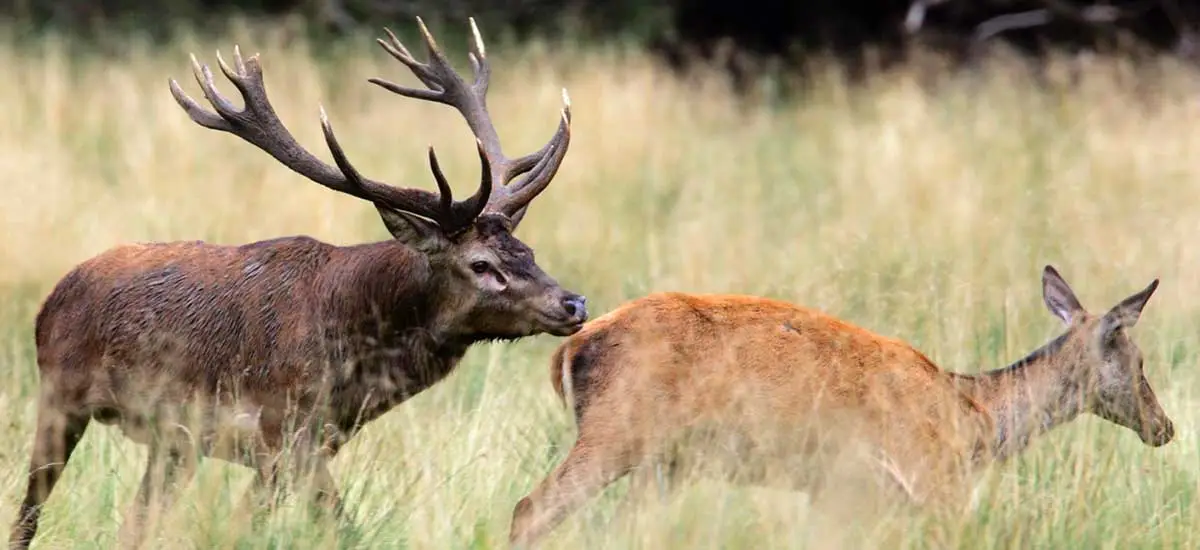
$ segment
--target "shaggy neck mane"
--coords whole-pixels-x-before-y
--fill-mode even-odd
[[[431,265],[425,255],[401,243],[389,241],[341,249],[346,260],[329,263],[322,277],[322,318],[329,320],[324,334],[333,373],[332,399],[341,410],[331,411],[338,417],[343,431],[351,432],[417,393],[435,384],[450,373],[471,345],[489,336],[453,331],[467,311],[461,299],[450,294],[437,266]]]

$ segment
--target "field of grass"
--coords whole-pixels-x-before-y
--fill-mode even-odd
[[[969,372],[1004,366],[1056,335],[1062,327],[1041,304],[1041,266],[1054,263],[1093,311],[1101,311],[1160,276],[1162,283],[1136,330],[1150,379],[1179,433],[1169,446],[1151,450],[1129,431],[1090,416],[1058,429],[988,476],[982,505],[973,515],[937,516],[900,510],[851,524],[825,522],[808,511],[801,493],[701,482],[670,499],[624,508],[620,483],[564,523],[546,542],[548,548],[1200,548],[1200,443],[1200,245],[1200,78],[1165,63],[1148,77],[1117,61],[1082,64],[1077,83],[1040,86],[1002,62],[975,76],[922,83],[915,68],[880,74],[858,89],[825,72],[802,102],[770,106],[736,102],[711,76],[678,81],[640,53],[564,44],[488,48],[495,67],[489,105],[510,154],[540,148],[556,125],[560,87],[570,90],[575,118],[571,150],[554,184],[535,202],[518,235],[537,250],[540,264],[566,286],[588,295],[594,317],[629,299],[657,290],[732,292],[778,297],[822,309],[875,331],[909,341],[947,369]],[[168,95],[167,77],[176,77],[197,98],[187,54],[215,65],[214,50],[260,52],[276,109],[302,142],[324,157],[316,107],[324,105],[350,157],[365,174],[399,184],[432,188],[423,149],[433,143],[460,196],[476,186],[478,166],[468,130],[452,109],[393,96],[365,82],[371,76],[413,81],[366,36],[327,55],[279,31],[245,28],[217,41],[184,40],[161,50],[134,43],[118,52],[79,52],[61,39],[0,43],[0,61],[9,83],[0,87],[0,289],[0,523],[6,536],[23,489],[35,415],[34,313],[52,284],[76,263],[119,242],[185,239],[232,243],[302,233],[340,244],[382,239],[387,235],[372,207],[309,183],[237,138],[195,126]],[[162,548],[504,547],[512,507],[561,459],[575,432],[549,385],[546,365],[556,338],[543,336],[512,344],[478,345],[450,378],[368,426],[332,463],[354,525],[313,522],[300,509],[285,508],[257,532],[229,509],[251,478],[249,471],[210,460],[154,536]],[[109,548],[142,474],[145,449],[94,423],[50,501],[35,548]]]

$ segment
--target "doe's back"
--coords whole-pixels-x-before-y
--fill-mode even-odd
[[[955,388],[952,377],[912,347],[896,339],[884,337],[821,312],[776,300],[748,296],[660,293],[633,301],[595,320],[560,346],[551,370],[556,388],[574,409],[581,439],[633,438],[646,453],[689,431],[719,432],[760,448],[769,436],[789,446],[812,446],[812,435],[818,432],[841,438],[867,437],[873,447],[885,449],[890,455],[921,454],[910,458],[927,460],[940,453],[960,457],[969,453],[988,429],[988,420],[979,405]]]

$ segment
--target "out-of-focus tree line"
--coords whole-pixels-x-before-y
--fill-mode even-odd
[[[162,22],[202,22],[236,13],[253,16],[292,16],[313,24],[313,28],[335,33],[361,26],[374,28],[420,15],[428,20],[461,20],[471,15],[489,28],[504,27],[519,35],[560,33],[565,29],[594,38],[618,35],[638,39],[663,56],[675,61],[732,52],[748,57],[779,56],[793,61],[816,51],[860,59],[865,49],[885,58],[899,56],[915,44],[944,51],[962,59],[999,42],[1035,56],[1053,50],[1165,52],[1200,59],[1200,0],[507,0],[0,0],[0,14],[29,28],[57,27],[83,31],[119,27],[162,28]]]

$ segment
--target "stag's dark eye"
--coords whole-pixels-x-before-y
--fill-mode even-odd
[[[471,264],[470,267],[473,272],[477,274],[481,274],[485,273],[489,271],[490,267],[488,263],[484,261],[476,261]]]

